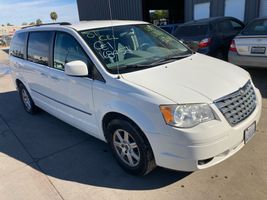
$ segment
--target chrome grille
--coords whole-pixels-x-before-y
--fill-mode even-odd
[[[241,88],[237,91],[231,94],[221,98],[219,100],[215,101],[215,104],[219,109],[225,117],[229,123],[233,126],[239,123],[248,117],[254,110],[256,106],[256,97],[255,92],[252,85],[250,81],[248,81],[245,85],[245,86]]]

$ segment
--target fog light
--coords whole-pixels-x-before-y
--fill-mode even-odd
[[[204,159],[205,160],[200,160],[198,161],[198,165],[204,165],[208,163],[212,160],[213,160],[213,156],[212,158]]]

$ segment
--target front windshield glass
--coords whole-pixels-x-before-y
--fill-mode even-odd
[[[108,27],[90,30],[80,31],[80,34],[109,72],[113,73],[117,73],[119,69],[120,73],[143,69],[159,65],[166,61],[170,61],[188,56],[193,53],[176,39],[153,25],[147,24],[142,24],[140,25],[128,25],[111,27]]]

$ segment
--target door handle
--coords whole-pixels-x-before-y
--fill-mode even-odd
[[[51,76],[51,78],[55,80],[59,80],[59,78],[55,76]]]
[[[42,72],[41,71],[41,76],[49,77],[48,76],[48,75]]]

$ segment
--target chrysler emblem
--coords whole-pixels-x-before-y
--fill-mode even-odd
[[[245,90],[241,89],[239,93],[241,96],[244,96],[245,92]]]

